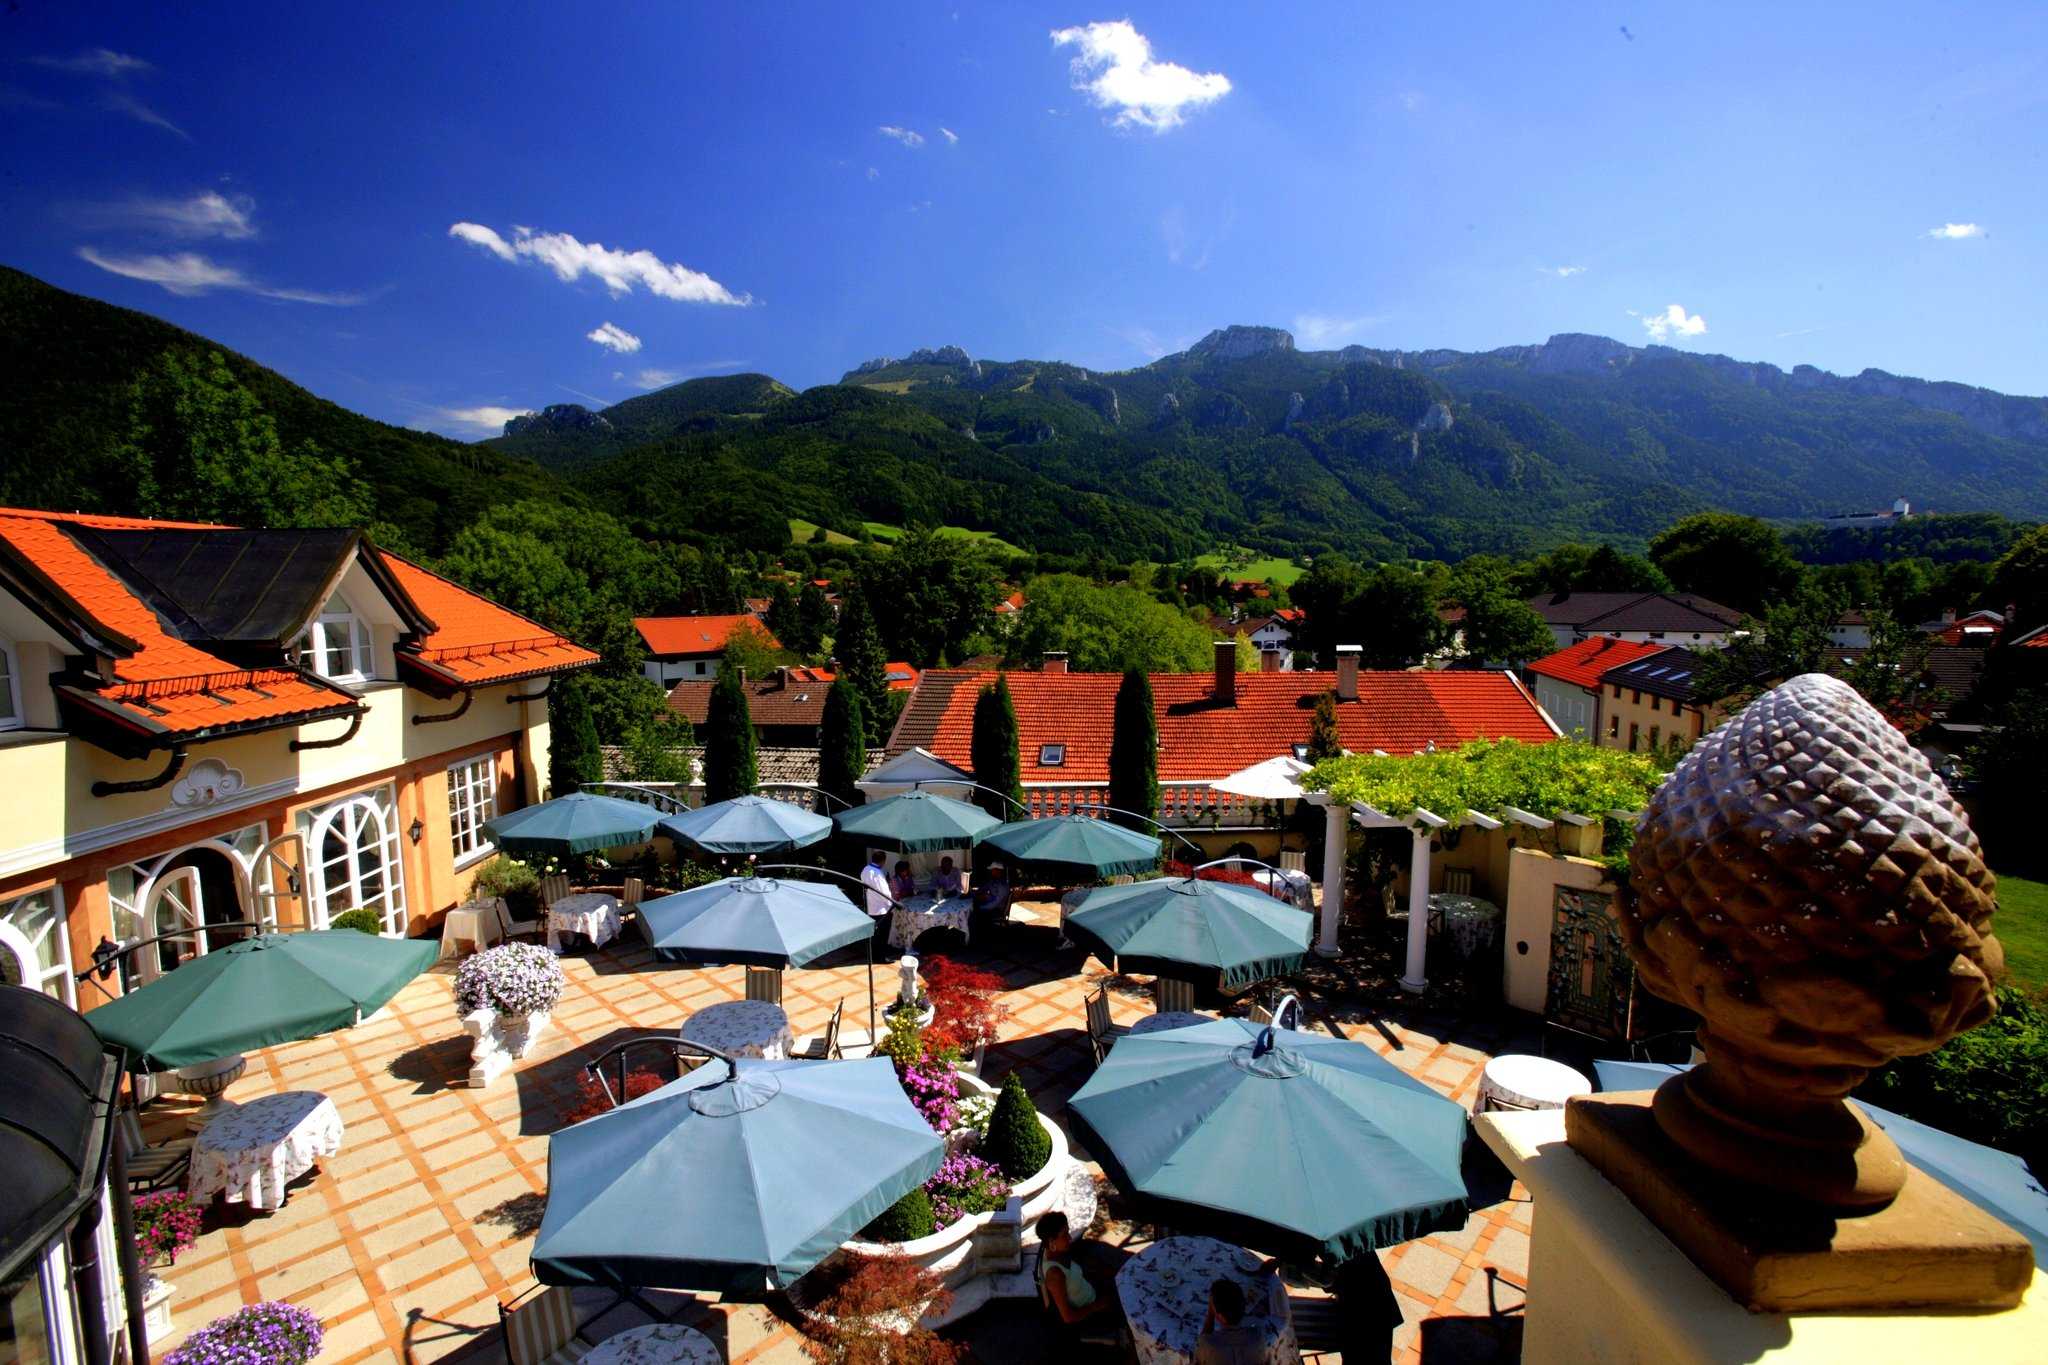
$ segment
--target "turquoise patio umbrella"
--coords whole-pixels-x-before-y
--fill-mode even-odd
[[[839,813],[834,818],[841,834],[872,847],[903,852],[924,852],[974,846],[1002,822],[973,804],[921,790],[914,790]]]
[[[718,965],[743,964],[770,967],[801,967],[839,948],[872,939],[872,919],[836,887],[817,883],[752,876],[729,878],[641,903],[640,914],[657,957],[667,962]]]
[[[627,800],[593,793],[577,792],[501,815],[484,823],[483,830],[503,853],[562,856],[645,842],[650,839],[660,813],[651,807]]]
[[[88,1012],[85,1017],[105,1043],[126,1049],[132,1071],[159,1071],[200,1064],[349,1027],[379,1008],[437,960],[440,945],[429,940],[387,938],[350,929],[261,934],[214,949],[186,961],[159,978]]]
[[[1908,1163],[2027,1237],[2033,1246],[2037,1265],[2048,1263],[2048,1172],[2037,1176],[2022,1158],[1954,1135],[1852,1096],[1849,1102],[1857,1106],[1895,1142]],[[1602,1091],[1652,1090],[1687,1067],[1656,1063],[1595,1060],[1595,1067]]]
[[[654,829],[680,844],[709,856],[739,856],[789,853],[824,841],[834,832],[832,819],[791,804],[754,795],[746,795],[660,819]]]
[[[1336,1263],[1434,1231],[1459,1229],[1467,1218],[1467,1190],[1460,1170],[1468,1120],[1464,1108],[1401,1072],[1361,1043],[1228,1019],[1119,1038],[1101,1067],[1069,1101],[1068,1113],[1090,1151],[1135,1205],[1139,1218],[1268,1252],[1298,1263]]]
[[[639,1099],[555,1133],[550,1139],[547,1207],[532,1252],[533,1273],[545,1285],[598,1284],[625,1291],[654,1288],[756,1297],[769,1286],[787,1287],[939,1168],[944,1145],[904,1093],[888,1058],[835,1062],[716,1061]]]
[[[1257,889],[1216,881],[1188,877],[1154,879],[1090,890],[1065,920],[1065,933],[1118,970],[1203,982],[1215,979],[1223,989],[1235,989],[1298,969],[1309,948],[1313,917]]]
[[[1009,822],[988,833],[982,843],[1002,853],[1010,862],[1053,885],[1075,885],[1113,876],[1147,873],[1157,869],[1162,845],[1159,838],[1090,816],[1073,814]]]

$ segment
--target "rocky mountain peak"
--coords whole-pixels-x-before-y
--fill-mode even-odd
[[[511,418],[505,423],[503,435],[510,436],[534,433],[609,432],[614,428],[609,419],[578,404],[554,404],[535,412]]]
[[[1540,347],[1534,348],[1528,367],[1532,373],[1568,374],[1609,374],[1625,367],[1633,361],[1635,353],[1629,346],[1610,338],[1587,334],[1555,334]]]
[[[1284,329],[1259,326],[1233,325],[1213,330],[1184,353],[1191,359],[1237,360],[1271,352],[1291,352],[1296,349],[1294,337]]]

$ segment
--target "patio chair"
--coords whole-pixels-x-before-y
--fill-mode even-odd
[[[539,885],[539,895],[543,908],[552,907],[555,903],[571,894],[569,879],[566,874],[555,874],[541,879]]]
[[[1272,1011],[1263,1006],[1253,1003],[1247,1007],[1245,1017],[1251,1023],[1257,1025],[1271,1025],[1274,1021],[1274,1016]]]
[[[1336,1298],[1329,1296],[1310,1296],[1289,1294],[1287,1298],[1292,1327],[1300,1353],[1305,1358],[1342,1353],[1343,1339],[1341,1312]]]
[[[127,1153],[127,1181],[132,1193],[147,1193],[182,1186],[191,1158],[193,1138],[176,1139],[154,1147],[146,1144],[137,1115],[133,1109],[122,1107],[117,1114],[119,1134]]]
[[[636,913],[645,893],[645,881],[639,877],[629,876],[624,879],[621,906],[622,914]]]
[[[1196,1008],[1196,992],[1193,982],[1167,977],[1157,977],[1154,982],[1155,1009],[1159,1012],[1184,1011],[1193,1013]]]
[[[845,1003],[844,998],[835,1006],[824,1034],[808,1036],[798,1041],[790,1053],[791,1059],[806,1060],[831,1060],[840,1058],[839,1036]]]
[[[503,897],[497,899],[496,912],[500,937],[502,941],[524,940],[538,942],[544,937],[546,928],[545,916],[529,919],[515,919]]]
[[[1129,1032],[1128,1027],[1113,1023],[1107,998],[1108,989],[1106,984],[1085,999],[1087,1031],[1097,1066],[1101,1065],[1114,1042]]]
[[[563,1286],[543,1289],[523,1305],[499,1301],[498,1308],[510,1365],[569,1365],[582,1359],[592,1347],[580,1334],[571,1290]]]
[[[781,969],[747,966],[745,980],[745,999],[751,1001],[764,1001],[781,1006],[783,998],[783,974]]]

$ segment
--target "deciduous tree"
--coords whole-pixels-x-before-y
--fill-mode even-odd
[[[1651,539],[1650,557],[1680,591],[1697,594],[1734,609],[1760,617],[1772,604],[1788,598],[1798,586],[1803,572],[1776,529],[1758,518],[1722,512],[1707,512],[1685,517]]]

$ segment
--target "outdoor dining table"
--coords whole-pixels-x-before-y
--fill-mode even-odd
[[[1251,874],[1254,884],[1297,908],[1310,911],[1315,910],[1313,884],[1306,871],[1255,869]]]
[[[1501,1109],[1526,1110],[1563,1109],[1570,1097],[1591,1093],[1592,1082],[1582,1073],[1560,1062],[1531,1054],[1501,1054],[1490,1059],[1483,1068],[1476,1099],[1478,1113]]]
[[[1429,899],[1431,926],[1448,935],[1461,958],[1469,959],[1492,947],[1499,940],[1504,920],[1504,912],[1501,907],[1481,898],[1459,893],[1435,893]]]
[[[339,1153],[344,1125],[332,1100],[316,1091],[290,1091],[251,1100],[231,1109],[201,1130],[192,1146],[187,1193],[200,1205],[221,1193],[229,1203],[245,1203],[253,1209],[272,1210],[286,1202],[286,1187],[320,1160]]]
[[[682,1040],[711,1047],[733,1056],[778,1060],[786,1059],[795,1040],[786,1013],[780,1005],[763,1000],[741,1000],[711,1005],[697,1011],[684,1024],[680,1034]]]
[[[702,1332],[682,1324],[666,1323],[631,1329],[606,1338],[582,1357],[583,1365],[721,1365],[723,1359],[715,1343]]]
[[[450,957],[458,943],[467,943],[477,952],[497,941],[509,916],[509,909],[502,897],[492,897],[469,902],[449,910],[443,918],[441,941],[441,958]]]
[[[1142,1034],[1184,1027],[1213,1021],[1217,1016],[1194,1011],[1164,1010],[1144,1016],[1130,1026],[1129,1033]]]
[[[1258,1358],[1262,1365],[1293,1365],[1301,1359],[1285,1294],[1277,1275],[1261,1273],[1262,1259],[1248,1251],[1210,1237],[1174,1236],[1159,1240],[1125,1264],[1116,1277],[1118,1298],[1130,1329],[1140,1365],[1177,1365],[1193,1361],[1205,1315],[1210,1287],[1219,1278],[1230,1278],[1246,1290],[1243,1323],[1259,1332],[1264,1344]]]
[[[584,935],[594,948],[600,947],[622,932],[617,900],[609,894],[598,892],[584,892],[564,896],[549,906],[547,921],[547,947],[558,956],[561,952],[560,936],[566,932]]]
[[[918,895],[903,899],[891,912],[889,939],[891,946],[900,949],[909,949],[923,933],[936,928],[956,929],[963,937],[970,937],[971,898],[965,895],[941,897]]]

